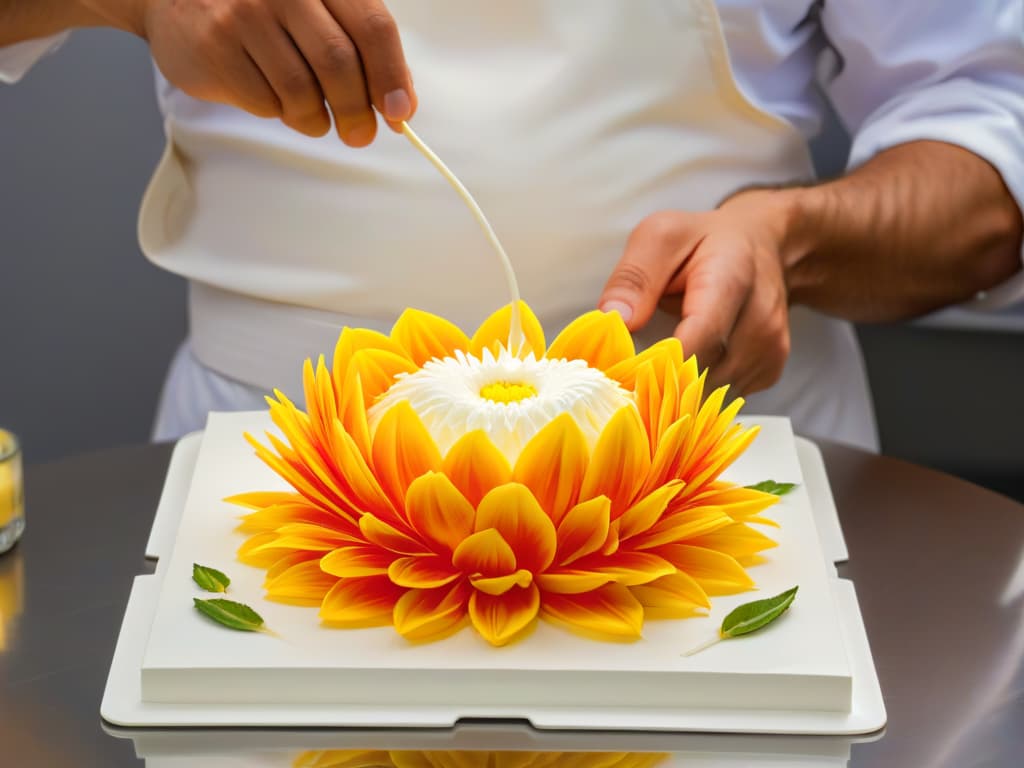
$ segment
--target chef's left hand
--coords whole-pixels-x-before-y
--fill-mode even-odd
[[[680,339],[686,356],[695,354],[701,368],[710,367],[709,380],[714,385],[730,384],[732,394],[746,394],[771,387],[780,377],[790,350],[787,289],[783,273],[788,251],[792,249],[792,225],[797,219],[788,190],[757,190],[739,193],[716,210],[704,212],[662,211],[645,218],[632,232],[620,261],[606,284],[598,306],[605,311],[620,311],[632,331],[645,326],[658,306],[681,314],[674,335]]]

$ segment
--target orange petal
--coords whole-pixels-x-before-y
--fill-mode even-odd
[[[514,587],[527,588],[533,581],[533,576],[529,570],[519,569],[514,573],[494,577],[470,576],[470,583],[474,588],[486,594],[496,596],[504,594]]]
[[[745,590],[754,586],[754,582],[739,563],[732,556],[706,548],[680,544],[672,544],[657,548],[655,552],[673,564],[681,571],[692,577],[709,594],[726,594]]]
[[[364,546],[340,547],[322,557],[320,561],[320,567],[325,573],[338,577],[358,577],[387,574],[389,566],[395,557],[394,553],[376,547]]]
[[[469,346],[469,340],[463,331],[446,319],[420,310],[409,308],[404,311],[393,326],[390,337],[403,348],[410,359],[418,366],[434,358],[440,359],[451,356],[457,350],[466,350]]]
[[[646,583],[675,572],[676,567],[661,557],[648,552],[638,552],[621,549],[610,555],[595,555],[578,560],[574,565],[575,569],[604,575],[610,581],[629,586]]]
[[[323,571],[318,561],[314,559],[296,563],[276,574],[273,578],[269,578],[265,584],[268,598],[279,601],[302,605],[315,606],[320,605],[327,592],[338,582],[337,578]]]
[[[456,548],[452,558],[453,565],[465,574],[480,574],[486,576],[501,576],[513,572],[516,567],[516,558],[513,550],[497,530],[492,528],[477,532],[468,537]]]
[[[562,566],[568,565],[576,560],[599,550],[608,538],[610,518],[610,502],[604,495],[576,505],[565,515],[557,529],[558,546],[556,560]]]
[[[630,591],[644,607],[648,617],[671,618],[680,618],[690,615],[698,608],[710,608],[710,600],[699,584],[690,576],[681,572],[676,572],[646,584],[631,587]]]
[[[476,357],[481,357],[484,349],[488,349],[493,355],[497,356],[501,348],[508,346],[511,323],[511,303],[491,314],[479,327],[471,340],[469,350]],[[546,348],[543,328],[526,302],[519,301],[519,306],[525,342],[519,353],[519,357],[525,357],[532,352],[537,359],[543,356]]]
[[[652,364],[657,379],[662,379],[673,370],[679,378],[679,371],[684,370],[682,345],[676,337],[669,337],[654,344],[632,357],[627,358],[605,370],[606,375],[619,383],[630,392],[636,389],[636,373],[647,364]],[[686,380],[679,383],[684,387],[690,380]]]
[[[368,408],[374,401],[394,383],[399,373],[411,373],[419,369],[405,356],[404,352],[397,353],[381,349],[365,349],[356,353],[352,358],[348,375],[358,375],[362,391],[364,408]]]
[[[552,343],[546,355],[549,359],[586,360],[591,367],[604,371],[621,362],[634,356],[635,348],[632,338],[621,316],[616,312],[607,313],[595,310],[578,317],[563,330]]]
[[[527,486],[555,525],[560,523],[566,512],[577,502],[588,460],[588,450],[586,440],[573,417],[563,412],[546,425],[527,443],[515,464],[512,476],[514,480]]]
[[[416,539],[411,535],[402,531],[370,514],[365,514],[359,521],[360,530],[368,542],[388,551],[405,555],[419,555],[432,554],[426,544]]]
[[[396,584],[400,586],[418,589],[429,589],[443,586],[455,580],[460,574],[452,567],[451,563],[437,556],[411,556],[397,559],[391,563],[387,571],[389,578]]]
[[[417,641],[430,639],[445,634],[456,626],[466,616],[470,591],[464,581],[453,586],[434,589],[412,589],[402,596],[395,605],[393,613],[393,620],[396,631],[407,639]]]
[[[611,499],[613,519],[617,518],[631,505],[642,486],[651,466],[648,437],[635,407],[627,406],[618,410],[600,434],[584,477],[580,498],[588,499],[603,495]]]
[[[555,526],[526,486],[515,483],[508,483],[493,490],[486,495],[478,507],[474,526],[477,531],[494,528],[514,551],[517,566],[538,573],[544,571],[554,560],[557,539]]]
[[[421,476],[411,483],[407,492],[405,505],[407,518],[414,531],[425,541],[432,544],[437,551],[453,552],[460,543],[473,532],[474,509],[446,475],[431,472]]]
[[[280,536],[275,532],[267,532],[253,535],[242,544],[237,553],[238,559],[245,564],[263,568],[269,568],[281,558],[292,554],[294,550],[274,546]]]
[[[571,569],[560,569],[539,574],[536,580],[538,585],[545,593],[572,594],[578,594],[590,592],[603,586],[611,581],[607,575],[586,571]]]
[[[556,622],[586,631],[618,638],[636,639],[640,637],[643,623],[643,608],[627,587],[617,584],[608,584],[598,589],[587,593],[571,596],[546,593],[542,609],[544,616]]]
[[[530,626],[537,616],[540,603],[540,596],[536,585],[532,584],[524,589],[516,588],[500,596],[493,596],[474,590],[469,603],[469,615],[473,625],[483,638],[493,645],[498,646],[505,645]]]
[[[444,459],[442,467],[443,471],[471,504],[475,507],[490,490],[509,481],[512,473],[508,461],[483,430],[475,430],[462,436],[452,447]]]
[[[402,507],[409,486],[414,479],[428,472],[439,469],[441,462],[440,454],[433,440],[408,401],[403,400],[394,405],[382,416],[374,436],[372,454],[377,478],[397,509]]]
[[[370,436],[366,411],[366,401],[361,380],[358,369],[352,368],[347,373],[343,382],[335,382],[339,419],[345,432],[349,434],[363,457],[369,460],[372,444]]]
[[[620,539],[624,541],[651,528],[663,515],[669,503],[679,492],[683,486],[682,481],[671,481],[648,494],[632,505],[620,518]]]
[[[391,624],[394,605],[406,590],[395,585],[385,575],[341,579],[325,596],[320,609],[320,617],[326,623],[339,626],[359,627],[368,626],[381,626]]]

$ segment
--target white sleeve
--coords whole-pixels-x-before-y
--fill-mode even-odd
[[[66,40],[70,33],[64,32],[53,36],[28,40],[0,48],[0,83],[16,83],[37,61],[58,48]]]
[[[1024,4],[1019,0],[900,0],[825,0],[821,15],[823,29],[841,59],[841,69],[826,85],[833,105],[853,137],[850,166],[859,165],[883,149],[914,140],[930,139],[958,145],[989,161],[998,171],[1019,205],[1024,209]],[[972,307],[999,307],[1024,299],[1024,271],[970,303]]]

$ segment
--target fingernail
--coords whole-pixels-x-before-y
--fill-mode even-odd
[[[628,305],[619,301],[613,300],[606,302],[601,306],[601,310],[607,313],[616,312],[620,314],[624,322],[628,323],[631,319],[633,315],[633,309]]]
[[[391,121],[398,121],[405,120],[409,115],[411,108],[411,101],[409,96],[404,89],[397,89],[389,92],[384,96],[384,116]]]

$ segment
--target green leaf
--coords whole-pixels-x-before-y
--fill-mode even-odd
[[[240,631],[260,631],[264,629],[264,619],[248,606],[234,601],[219,598],[206,600],[194,598],[195,607],[202,613],[213,620],[229,628]]]
[[[798,587],[792,589],[770,598],[755,601],[741,605],[728,614],[722,622],[720,633],[722,638],[734,637],[751,633],[764,627],[780,617],[789,607],[795,598]]]
[[[787,494],[795,488],[797,484],[789,482],[780,483],[770,479],[755,484],[746,486],[747,488],[771,494],[778,496],[782,496]]]
[[[194,563],[192,579],[199,587],[208,592],[222,593],[225,592],[230,583],[230,579],[221,571]]]

